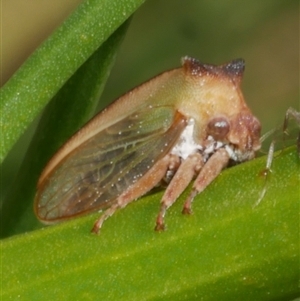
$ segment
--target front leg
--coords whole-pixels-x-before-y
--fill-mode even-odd
[[[178,169],[168,186],[162,198],[161,203],[160,211],[157,217],[155,230],[160,231],[165,229],[164,221],[164,217],[167,209],[173,204],[184,190],[189,184],[192,180],[196,173],[200,170],[204,163],[203,158],[199,153],[194,153],[186,158],[181,164]]]
[[[299,128],[300,126],[300,112],[291,107],[286,111],[283,127],[283,131],[286,133],[288,126],[289,121],[290,119],[294,119],[298,126]],[[299,130],[297,137],[297,147],[298,155],[300,158],[300,132]]]
[[[229,161],[230,157],[228,153],[224,148],[220,148],[214,153],[204,165],[196,179],[193,186],[192,190],[185,203],[182,212],[185,214],[191,214],[191,205],[193,200],[195,196],[201,192],[218,176],[223,168],[227,166]]]
[[[266,166],[260,173],[265,179],[264,187],[263,188],[257,201],[256,201],[254,206],[260,205],[259,204],[266,194],[268,181],[271,170],[272,163],[274,158],[275,146],[276,141],[273,139],[270,144],[267,156],[266,165]],[[286,110],[284,121],[282,127],[283,135],[283,140],[286,139],[284,135],[288,135],[288,129],[290,120],[294,120],[299,129],[300,127],[300,112],[291,107]],[[297,152],[299,157],[300,157],[300,131],[298,131],[296,141]],[[279,129],[275,129],[270,133],[274,133]]]

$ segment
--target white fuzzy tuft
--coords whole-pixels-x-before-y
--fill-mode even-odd
[[[194,129],[195,122],[194,119],[190,119],[187,126],[182,133],[177,144],[175,145],[171,151],[171,154],[177,155],[178,156],[184,160],[185,159],[190,155],[197,152],[198,151],[203,149],[204,148],[200,145],[196,144],[193,137]]]

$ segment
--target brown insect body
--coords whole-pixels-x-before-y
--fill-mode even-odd
[[[96,210],[107,209],[95,224],[93,231],[98,232],[104,220],[114,213],[116,209],[123,207],[152,189],[156,185],[167,175],[171,174],[171,179],[162,199],[160,212],[157,219],[156,230],[164,229],[163,219],[166,209],[172,205],[194,177],[196,177],[191,194],[184,206],[184,212],[190,212],[191,203],[195,195],[201,192],[220,172],[232,160],[238,162],[252,159],[255,153],[260,147],[260,123],[252,114],[245,102],[240,87],[244,66],[243,60],[235,60],[222,66],[205,65],[192,58],[184,57],[182,68],[165,72],[124,95],[95,117],[69,140],[56,154],[47,165],[39,179],[35,204],[35,211],[39,219],[46,223],[53,223]]]

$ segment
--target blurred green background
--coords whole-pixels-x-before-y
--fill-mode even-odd
[[[181,0],[148,0],[137,12],[134,16],[126,37],[120,49],[118,57],[100,102],[99,110],[130,89],[163,71],[179,66],[181,57],[187,55],[195,57],[206,63],[220,64],[242,56],[246,61],[246,70],[243,83],[243,89],[247,102],[255,114],[261,121],[264,133],[282,122],[286,109],[291,106],[299,110],[299,1],[269,0],[259,1],[217,0],[213,1]],[[62,2],[57,0],[44,2],[12,0],[2,3],[2,75],[3,84],[22,62],[64,19],[80,1],[70,0]],[[16,145],[2,167],[2,179],[1,196],[5,195],[6,190],[12,182],[30,138],[34,124]]]
[[[114,68],[103,97],[103,101],[108,101],[117,97],[122,93],[142,82],[150,77],[180,64],[180,58],[185,55],[193,56],[204,62],[220,64],[232,59],[241,57],[246,60],[246,70],[243,83],[243,90],[248,103],[263,125],[263,131],[270,129],[282,120],[286,108],[290,106],[299,107],[299,17],[298,2],[277,0],[256,1],[220,0],[215,1],[175,0],[160,1],[156,0],[150,0],[142,7],[134,17],[126,38],[121,48]]]

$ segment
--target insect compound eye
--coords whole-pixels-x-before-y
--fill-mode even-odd
[[[230,129],[230,126],[228,120],[224,117],[216,117],[212,119],[211,119],[208,124],[207,127],[207,131],[208,135],[211,135],[216,140],[221,140],[225,138],[225,137],[228,133]]]

